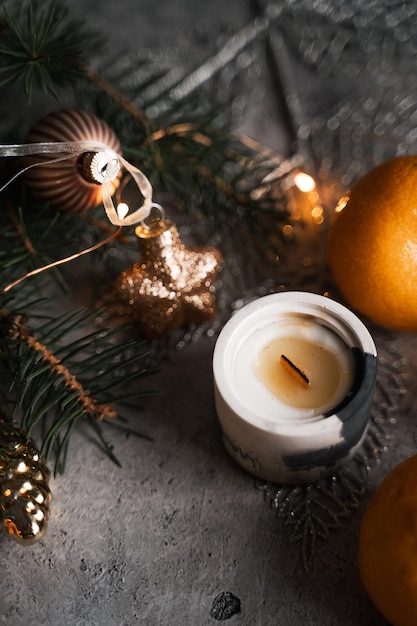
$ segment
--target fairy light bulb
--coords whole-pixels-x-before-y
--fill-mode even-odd
[[[312,191],[316,188],[316,184],[313,178],[308,174],[304,172],[298,172],[294,177],[294,182],[300,191],[308,193]]]
[[[339,201],[336,207],[335,208],[335,212],[339,213],[343,211],[343,210],[346,206],[349,199],[349,196],[343,196]]]
[[[122,202],[117,205],[117,214],[121,221],[122,220],[123,220],[125,216],[129,213],[129,206],[124,202]]]

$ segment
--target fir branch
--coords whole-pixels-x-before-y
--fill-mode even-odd
[[[69,439],[77,422],[81,420],[92,426],[95,433],[101,433],[102,423],[117,419],[120,415],[114,407],[115,402],[141,394],[137,391],[133,394],[129,392],[129,384],[153,372],[137,367],[138,360],[145,356],[144,352],[138,352],[139,345],[136,341],[122,342],[117,336],[121,332],[115,329],[97,329],[69,343],[67,337],[90,323],[95,314],[79,310],[72,310],[54,319],[45,317],[34,333],[28,326],[26,317],[3,306],[0,310],[0,377],[2,381],[1,391],[6,403],[14,405],[13,417],[21,413],[21,426],[28,435],[40,424],[44,432],[41,450],[47,459],[56,447],[56,471],[62,471],[65,463]],[[127,370],[126,375],[118,376],[117,367]],[[85,355],[90,367],[85,372],[84,363]],[[142,391],[142,396],[152,392]],[[104,435],[99,436],[102,445]],[[67,344],[62,344],[64,338]]]
[[[40,342],[28,328],[24,319],[20,316],[10,316],[5,312],[0,310],[0,317],[7,321],[6,326],[6,332],[13,341],[22,341],[36,354],[40,355],[41,359],[47,363],[51,371],[63,379],[65,385],[70,391],[74,391],[78,396],[78,400],[83,406],[84,411],[98,420],[102,420],[105,416],[112,419],[117,419],[117,413],[109,404],[99,404],[87,394],[78,380],[71,374],[67,368],[45,345]]]
[[[246,219],[253,234],[263,236],[271,226],[271,219],[265,224],[266,212],[275,223],[279,217],[284,224],[288,219],[285,199],[276,197],[281,175],[277,175],[275,185],[262,186],[262,179],[283,164],[284,159],[273,151],[246,137],[237,136],[231,132],[233,91],[230,92],[228,100],[213,103],[208,95],[212,87],[216,93],[216,78],[224,63],[233,67],[235,60],[231,54],[215,56],[190,72],[200,77],[199,85],[190,91],[178,88],[188,78],[180,77],[179,83],[164,91],[162,76],[170,73],[172,67],[164,67],[148,58],[143,73],[135,66],[131,67],[134,75],[141,74],[135,89],[127,93],[125,70],[121,78],[124,85],[123,94],[117,86],[117,77],[113,73],[112,82],[85,66],[86,76],[94,86],[122,109],[126,116],[114,112],[114,107],[100,103],[105,117],[112,116],[113,125],[123,144],[123,152],[151,178],[155,188],[177,197],[187,206],[203,201],[203,210],[216,225],[220,226],[217,218],[223,208],[233,223],[237,211],[241,214],[242,222]],[[154,83],[161,84],[160,102],[164,115],[150,119],[146,112],[154,105],[155,91],[151,88]],[[253,24],[239,34],[239,45],[245,47],[253,44],[257,26]],[[201,67],[210,67],[210,79],[201,80],[206,74]],[[177,96],[170,102],[170,92],[176,86]],[[132,131],[131,121],[138,122],[140,128]],[[237,66],[232,70],[236,78],[242,70]],[[262,187],[262,194],[255,195],[254,190]],[[197,201],[193,196],[194,189],[199,197]],[[219,201],[225,195],[227,202]],[[230,52],[229,43],[224,46]]]
[[[23,192],[21,201],[16,207],[7,193],[2,193],[0,197],[0,220],[0,229],[2,233],[2,245],[0,249],[0,286],[4,294],[28,278],[42,273],[51,274],[64,293],[68,291],[68,285],[64,274],[58,268],[109,244],[114,239],[125,248],[129,240],[122,231],[93,216],[97,213],[92,211],[85,215],[64,214],[53,210],[43,203],[37,203]],[[107,236],[103,239],[100,238],[104,232]]]
[[[4,200],[4,206],[5,204],[7,214],[16,232],[22,243],[24,248],[28,251],[29,255],[36,256],[36,251],[25,230],[24,225],[22,220],[19,220],[13,207],[10,201],[6,197]]]
[[[36,0],[30,0],[16,9],[14,5],[11,11],[4,7],[2,20],[0,24],[0,86],[14,86],[22,83],[30,104],[34,89],[39,87],[44,94],[49,93],[58,98],[56,86],[70,86],[75,84],[85,75],[82,68],[87,50],[91,49],[97,37],[83,27],[81,22],[68,19],[68,8],[58,0],[54,0],[41,11]]]
[[[5,192],[0,197],[0,215],[0,227],[2,234],[2,245],[0,249],[0,284],[3,289],[16,273],[23,274],[49,264],[56,260],[52,257],[58,250],[62,251],[70,241],[79,241],[82,230],[79,220],[75,220],[73,216],[65,216],[49,209],[39,210],[27,200],[26,194],[22,194],[22,202],[14,204]],[[68,288],[62,274],[53,267],[53,273],[56,281],[65,292]]]
[[[81,65],[82,68],[86,76],[97,88],[105,93],[116,103],[123,109],[129,113],[135,121],[142,125],[147,132],[150,132],[152,126],[152,122],[141,109],[137,106],[110,82],[97,72],[87,65]]]
[[[105,118],[113,112],[114,129],[122,141],[125,128],[130,129],[132,121],[137,130],[133,133],[128,132],[123,150],[135,164],[149,174],[155,187],[162,193],[174,196],[187,207],[200,206],[202,214],[206,215],[213,226],[221,230],[229,224],[234,229],[237,213],[242,224],[246,220],[249,231],[259,239],[259,250],[268,251],[269,247],[264,245],[269,230],[280,220],[284,223],[288,216],[284,201],[276,200],[276,194],[264,193],[256,199],[252,190],[262,184],[263,176],[269,174],[279,158],[267,157],[229,133],[228,116],[221,112],[226,111],[229,103],[223,103],[220,110],[207,111],[207,93],[200,94],[198,89],[184,99],[179,98],[162,120],[151,120],[146,113],[148,102],[143,102],[142,108],[137,107],[135,93],[125,94],[114,84],[92,69],[81,59],[76,57],[74,61],[84,76],[101,94],[105,94],[113,103],[113,107],[109,107]],[[240,43],[245,47],[252,43],[253,33],[251,28]],[[165,68],[150,67],[150,71],[158,82]],[[188,114],[193,102],[197,103],[189,121],[178,122]],[[211,81],[219,70],[215,62]],[[114,102],[121,111],[114,113]],[[222,126],[217,125],[222,118]],[[164,93],[163,99],[170,96]],[[130,123],[124,123],[130,117]],[[204,111],[204,119],[200,118]]]

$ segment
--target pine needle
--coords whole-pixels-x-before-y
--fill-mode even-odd
[[[50,1],[41,11],[37,0],[21,3],[19,7],[12,6],[12,10],[3,9],[3,19],[0,25],[0,86],[14,86],[22,84],[30,104],[32,99],[34,90],[38,88],[44,93],[58,98],[57,86],[72,86],[84,76],[84,72],[81,68],[86,52],[97,42],[97,37],[83,27],[82,23],[68,19],[68,8],[57,0]]]
[[[145,355],[141,344],[131,340],[126,344],[112,342],[116,338],[114,329],[89,332],[93,314],[80,309],[66,312],[55,318],[44,317],[38,336],[27,326],[27,321],[18,312],[2,309],[0,331],[0,370],[7,372],[9,383],[7,398],[9,403],[13,403],[15,417],[20,414],[22,426],[29,435],[40,425],[43,432],[42,451],[48,458],[56,448],[56,469],[64,467],[69,437],[78,421],[86,422],[91,426],[105,418],[117,418],[117,412],[112,406],[123,399],[124,394],[129,395],[129,385],[141,379],[147,371],[138,365]],[[95,358],[86,370],[83,366],[83,358],[86,353]],[[100,443],[114,461],[114,455],[100,434]],[[75,344],[69,339],[74,331],[81,335]],[[125,376],[117,376],[121,367],[126,371]],[[95,433],[101,432],[99,427],[93,426]],[[60,352],[60,359],[55,355]]]

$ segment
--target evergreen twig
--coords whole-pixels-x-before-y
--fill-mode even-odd
[[[117,419],[117,413],[114,408],[107,404],[100,404],[88,395],[81,384],[62,362],[41,342],[40,342],[28,328],[25,321],[21,316],[12,316],[0,310],[0,317],[7,321],[7,332],[10,338],[14,341],[22,341],[32,350],[40,355],[42,360],[48,363],[50,370],[58,376],[63,378],[65,386],[71,391],[76,392],[85,412],[91,415],[96,419],[101,421],[105,417],[113,419]]]
[[[101,432],[100,423],[117,419],[119,415],[113,404],[123,397],[120,388],[129,389],[129,383],[150,374],[147,369],[138,367],[138,363],[145,355],[144,351],[138,352],[138,342],[132,341],[121,346],[120,342],[113,343],[117,333],[113,330],[94,330],[69,343],[67,338],[92,322],[93,314],[80,310],[71,310],[55,318],[46,317],[39,324],[35,334],[28,326],[26,317],[3,306],[0,310],[0,374],[8,373],[2,384],[9,384],[3,404],[14,405],[13,416],[21,415],[21,424],[28,436],[40,423],[46,427],[41,448],[47,459],[56,446],[56,472],[61,470],[65,459],[70,435],[78,421],[84,420],[91,426],[95,421],[94,432]],[[117,358],[122,350],[127,351],[129,347],[132,353],[122,360],[124,369],[128,370],[124,377],[117,376],[120,364]],[[92,352],[87,372],[82,355]],[[146,391],[137,390],[132,396],[147,395]],[[49,342],[55,349],[46,346],[42,337],[47,337]]]
[[[0,86],[14,86],[22,83],[30,104],[35,88],[40,88],[43,93],[49,93],[58,98],[56,87],[76,84],[83,76],[82,62],[88,50],[96,43],[97,37],[90,31],[86,31],[80,22],[68,19],[68,8],[58,0],[53,0],[41,11],[36,0],[22,3],[17,9],[14,5],[11,10],[3,8],[3,18],[0,24]]]

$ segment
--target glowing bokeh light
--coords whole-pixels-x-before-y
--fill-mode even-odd
[[[294,177],[294,182],[300,191],[305,192],[310,192],[314,190],[316,186],[314,179],[308,174],[304,172],[298,172]]]

